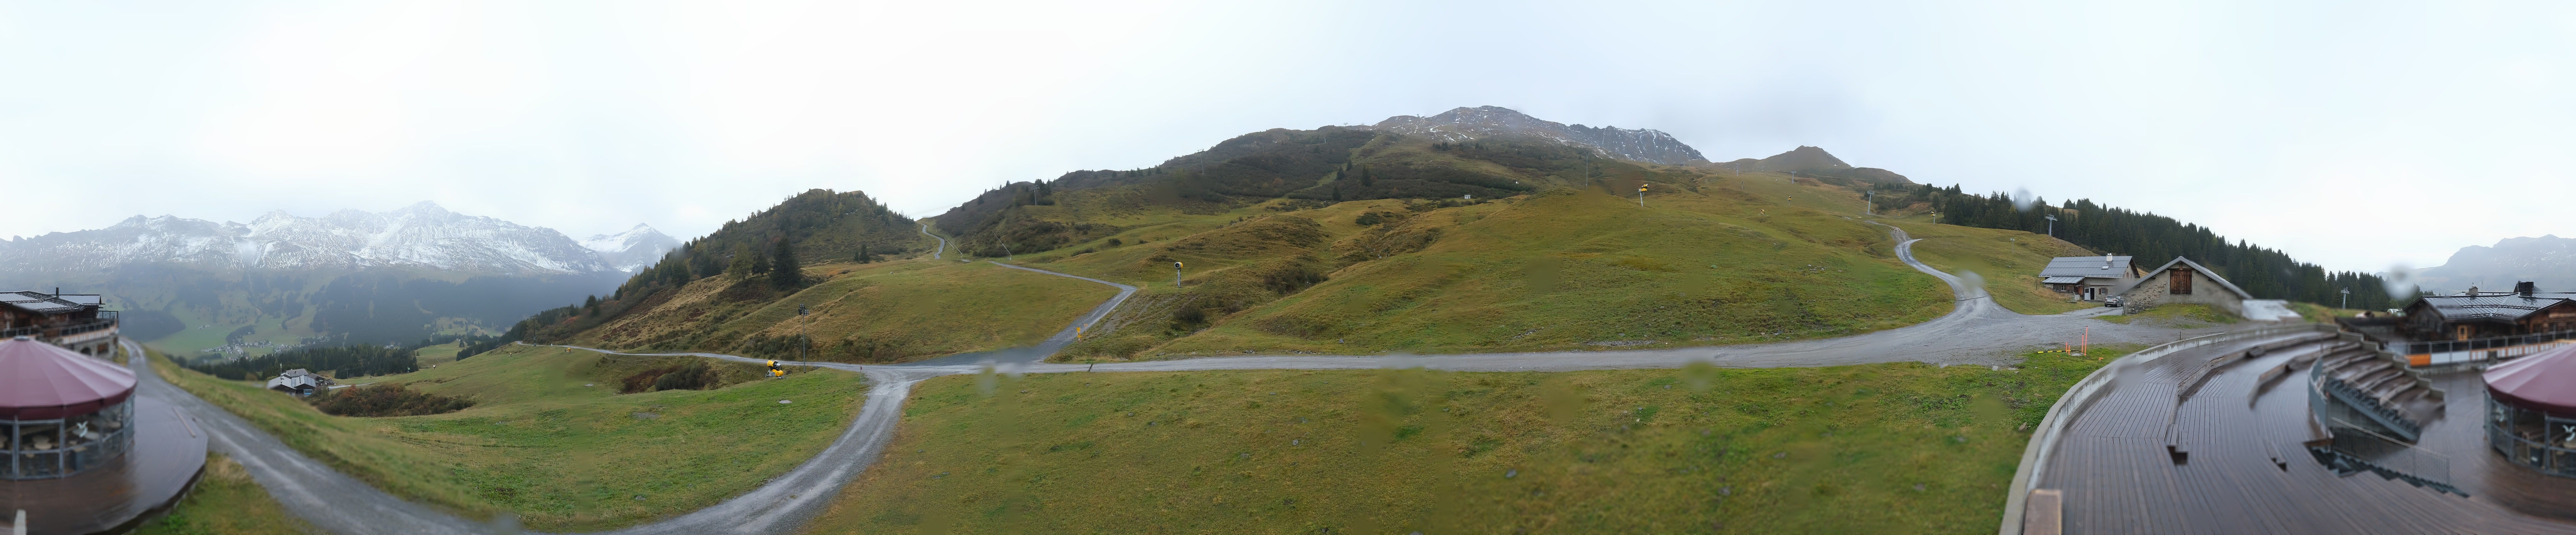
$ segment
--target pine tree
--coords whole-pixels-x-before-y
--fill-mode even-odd
[[[782,289],[795,289],[805,285],[800,265],[795,256],[790,239],[780,238],[775,248],[776,252],[772,260],[774,264],[770,278],[772,286]]]
[[[861,243],[858,251],[855,256],[854,261],[862,264],[871,262],[871,255],[867,244]]]
[[[739,278],[746,278],[766,270],[765,262],[760,261],[758,253],[752,250],[748,246],[737,244],[734,249],[731,262],[722,273]]]

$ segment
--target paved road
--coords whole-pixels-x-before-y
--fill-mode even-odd
[[[194,417],[209,434],[209,447],[235,460],[286,509],[329,533],[390,535],[488,533],[502,532],[497,526],[464,520],[449,514],[391,496],[374,487],[313,460],[242,419],[164,381],[147,366],[148,357],[139,345],[129,340],[121,342],[130,354],[129,363],[138,376],[138,394],[180,407]]]
[[[900,419],[901,406],[914,384],[934,376],[991,372],[1025,373],[1285,369],[1368,369],[1394,367],[1470,371],[1555,371],[1678,367],[1695,361],[1733,367],[1822,366],[1913,361],[1947,364],[2010,364],[2022,350],[2073,341],[2089,325],[2095,342],[2161,343],[2194,333],[2139,325],[2120,325],[2063,315],[2032,316],[2016,314],[1992,304],[1982,289],[1918,262],[1911,252],[1916,240],[1891,227],[1900,260],[1949,284],[1960,298],[1952,312],[1923,324],[1843,338],[1754,345],[1613,351],[1543,352],[1427,356],[1351,355],[1248,356],[1086,365],[1037,362],[1071,341],[1073,326],[1035,347],[950,356],[902,365],[865,365],[823,362],[800,364],[862,373],[875,386],[849,429],[821,454],[752,492],[682,517],[612,532],[620,534],[789,533],[829,505],[832,497],[878,457]],[[490,533],[501,528],[467,521],[400,500],[312,461],[231,415],[165,384],[158,389],[214,426],[219,450],[236,457],[292,512],[336,533],[433,534]],[[1002,263],[1007,267],[1110,284],[1122,291],[1077,321],[1077,325],[1090,326],[1135,292],[1132,286]],[[694,356],[757,363],[763,360],[711,353],[628,353],[557,345],[617,354]]]
[[[920,223],[920,227],[919,232],[926,236],[932,237],[938,241],[938,246],[934,250],[934,259],[943,259],[942,254],[947,245],[944,238],[928,232],[928,227],[927,223]],[[961,262],[967,261],[961,258]]]

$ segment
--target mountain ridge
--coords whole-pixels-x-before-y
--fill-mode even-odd
[[[2412,278],[2417,286],[2436,293],[2452,293],[2476,286],[2482,291],[2510,290],[2514,282],[2525,281],[2535,282],[2543,292],[2561,292],[2576,291],[2576,275],[2569,272],[2567,266],[2576,265],[2576,238],[2564,238],[2549,234],[2538,237],[2517,237],[2501,239],[2493,246],[2474,245],[2461,248],[2439,266],[2418,270]]]
[[[1677,165],[1707,160],[1698,150],[1659,130],[1609,127],[1590,127],[1580,124],[1567,125],[1537,118],[1515,110],[1495,106],[1457,107],[1428,117],[1405,115],[1394,116],[1373,125],[1354,128],[1361,130],[1376,130],[1428,137],[1443,142],[1456,142],[1506,136],[1524,136],[1592,149],[1600,157]]]
[[[1915,184],[1904,176],[1884,169],[1852,166],[1819,147],[1803,145],[1788,151],[1761,159],[1746,158],[1715,164],[1717,168],[1740,172],[1781,172],[1858,180],[1884,185],[1908,185]]]
[[[525,226],[491,217],[458,214],[426,201],[383,213],[344,209],[319,217],[299,217],[280,210],[269,212],[247,224],[165,216],[132,216],[106,228],[52,233],[0,243],[0,272],[23,274],[95,271],[136,263],[175,263],[210,269],[361,269],[391,267],[506,275],[584,274],[612,270],[599,253],[550,228]]]

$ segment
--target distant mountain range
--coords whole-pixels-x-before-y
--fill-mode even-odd
[[[384,213],[344,210],[320,217],[300,217],[276,210],[247,224],[165,216],[150,218],[138,215],[103,229],[49,234],[0,244],[0,272],[23,273],[95,271],[135,263],[168,263],[204,268],[252,268],[298,270],[397,267],[480,274],[522,275],[581,274],[612,270],[601,253],[550,229],[524,226],[489,217],[461,215],[427,202]]]
[[[1491,106],[1457,108],[1428,117],[1406,115],[1391,117],[1364,129],[1424,137],[1443,142],[1456,142],[1501,137],[1523,137],[1590,149],[1599,157],[1675,165],[1707,160],[1699,151],[1658,130],[1568,125],[1539,119],[1511,109]]]
[[[134,216],[109,227],[0,241],[0,288],[108,294],[112,308],[124,311],[129,335],[148,341],[201,327],[248,331],[237,335],[186,337],[171,349],[188,350],[246,340],[333,336],[373,342],[414,341],[442,332],[453,334],[502,327],[539,310],[613,289],[634,268],[650,265],[679,242],[645,225],[579,242],[549,228],[524,226],[495,218],[459,214],[425,201],[385,213],[343,210],[319,217],[300,217],[277,210],[245,224],[168,216]]]
[[[2576,292],[2576,239],[2545,235],[2541,237],[2518,237],[2501,240],[2493,246],[2469,246],[2456,251],[2443,265],[2419,270],[2412,277],[2417,286],[2438,293],[2455,293],[2476,285],[2481,291],[2503,291],[2512,289],[2514,282],[2533,281],[2544,292]]]

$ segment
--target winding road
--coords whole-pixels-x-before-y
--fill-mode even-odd
[[[947,245],[944,238],[929,232],[927,223],[920,223],[920,227],[919,232],[926,236],[932,237],[938,241],[938,245],[933,252],[934,259],[943,259],[943,253]],[[961,262],[967,261],[961,258]]]
[[[2035,316],[2016,314],[1993,304],[1982,289],[1919,262],[1911,252],[1916,240],[1890,226],[1899,260],[1948,284],[1958,298],[1952,312],[1922,324],[1840,338],[1752,345],[1606,351],[1540,352],[1418,356],[1394,355],[1316,355],[1219,357],[1090,365],[1042,363],[1043,358],[1072,341],[1077,327],[1095,323],[1137,291],[1135,287],[1090,278],[995,262],[1006,267],[1085,280],[1120,288],[1119,293],[1037,346],[957,355],[893,366],[801,361],[796,364],[857,372],[873,385],[851,427],[820,454],[753,491],[699,511],[668,520],[609,532],[618,534],[789,533],[826,508],[838,492],[879,457],[900,419],[902,405],[914,384],[936,376],[992,372],[1025,373],[1287,369],[1423,368],[1462,371],[1558,371],[1679,367],[1695,361],[1730,367],[1795,367],[1897,362],[2006,366],[2025,350],[2074,342],[2087,326],[2099,343],[2159,343],[2204,332],[2106,323],[2068,315]],[[288,510],[334,533],[404,534],[452,534],[516,532],[515,525],[478,523],[402,500],[312,460],[237,417],[168,384],[141,367],[139,358],[133,360],[145,379],[144,395],[163,398],[192,412],[214,432],[214,448],[238,460]],[[710,353],[627,353],[573,346],[554,346],[628,355],[685,355],[756,363],[764,360]],[[128,341],[126,346],[140,356],[140,347]]]

